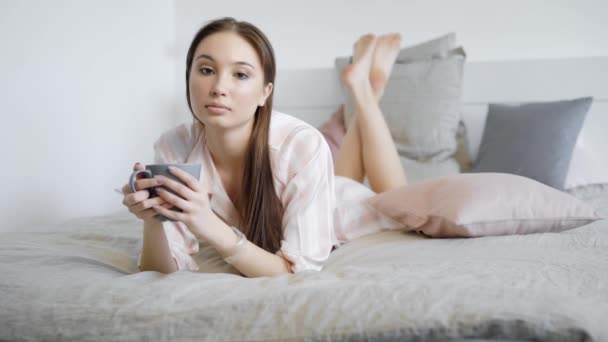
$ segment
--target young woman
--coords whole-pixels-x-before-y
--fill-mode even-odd
[[[155,163],[200,163],[202,167],[200,181],[179,170],[171,172],[186,185],[161,177],[137,180],[135,193],[125,184],[123,204],[144,223],[143,245],[139,260],[140,270],[152,270],[168,273],[183,269],[197,270],[198,266],[191,255],[198,252],[199,241],[207,241],[228,262],[247,277],[269,276],[306,270],[320,270],[334,247],[355,237],[397,225],[379,214],[340,204],[357,202],[406,183],[405,176],[378,103],[400,45],[400,35],[362,36],[354,46],[353,63],[343,71],[342,79],[352,94],[358,109],[357,118],[349,128],[334,165],[328,145],[318,130],[298,119],[272,110],[275,63],[273,49],[264,34],[250,23],[224,18],[209,23],[196,34],[188,51],[186,72],[187,100],[194,119],[192,124],[183,124],[164,133],[155,143]],[[162,190],[156,198],[149,198],[148,189],[162,184],[180,196]],[[160,222],[153,218],[159,213],[175,221]],[[361,184],[366,174],[373,192]],[[174,206],[183,212],[168,210]],[[137,163],[133,169],[142,169]]]

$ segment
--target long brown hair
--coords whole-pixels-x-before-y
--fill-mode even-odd
[[[253,127],[246,156],[242,185],[236,206],[241,222],[239,227],[250,241],[269,252],[274,253],[279,250],[283,236],[282,221],[284,209],[280,200],[276,193],[273,181],[273,173],[271,168],[268,141],[274,90],[266,99],[265,105],[256,109]],[[194,37],[187,54],[186,77],[186,94],[189,108],[195,120],[202,124],[195,115],[191,104],[189,83],[195,50],[203,39],[212,34],[225,31],[235,32],[249,43],[256,51],[261,62],[264,73],[264,84],[275,83],[276,66],[273,48],[265,35],[256,26],[244,21],[238,21],[233,18],[227,17],[212,21],[200,29]]]

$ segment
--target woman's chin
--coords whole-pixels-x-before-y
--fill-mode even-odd
[[[205,116],[202,121],[205,126],[209,129],[226,130],[234,128],[240,125],[232,119],[226,116]]]
[[[227,124],[229,120],[229,116],[227,115],[221,115],[205,112],[201,115],[197,116],[201,122],[202,122],[206,125],[213,126],[221,125],[225,125]]]
[[[253,125],[254,117],[248,118],[236,117],[233,115],[210,115],[204,111],[201,115],[196,116],[205,126],[209,128],[213,128],[223,130],[227,130],[245,126],[248,124]]]

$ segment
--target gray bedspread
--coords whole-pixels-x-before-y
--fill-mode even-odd
[[[343,341],[362,340],[385,341],[504,340],[567,341],[608,341],[608,222],[604,220],[562,233],[459,239],[430,239],[412,233],[384,232],[360,238],[333,252],[323,271],[254,279],[241,277],[208,246],[203,245],[198,257],[203,273],[179,272],[168,275],[152,272],[138,273],[135,260],[142,232],[141,223],[124,214],[73,220],[58,227],[61,231],[41,233],[0,233],[0,341],[188,341],[192,340],[301,341]],[[608,216],[608,195],[606,191],[586,192],[575,193],[595,205],[604,216]]]

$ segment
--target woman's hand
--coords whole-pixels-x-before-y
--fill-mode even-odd
[[[204,239],[206,232],[204,228],[204,224],[209,221],[210,215],[213,215],[210,205],[207,189],[202,186],[197,179],[182,169],[171,167],[168,170],[185,184],[185,185],[168,178],[161,176],[154,177],[158,183],[175,192],[177,196],[158,187],[157,192],[162,199],[173,206],[180,208],[182,212],[170,210],[161,205],[152,207],[157,213],[173,220],[183,222],[194,235],[200,239]]]
[[[150,194],[147,189],[159,185],[156,179],[152,178],[147,179],[140,179],[135,181],[136,192],[132,192],[128,183],[124,185],[121,190],[124,196],[122,203],[128,208],[129,212],[133,213],[135,216],[144,221],[152,221],[157,214],[158,213],[151,208],[154,206],[159,206],[165,208],[170,208],[172,205],[160,197],[150,198]],[[143,165],[136,163],[133,169],[135,171],[143,169]]]

